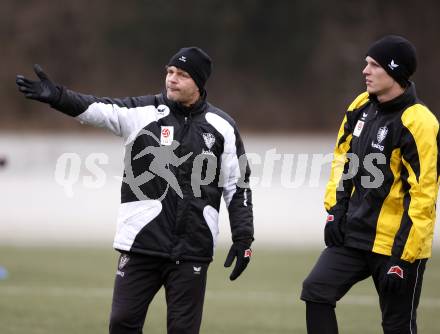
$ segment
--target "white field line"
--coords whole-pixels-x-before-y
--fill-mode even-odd
[[[60,297],[100,298],[111,298],[112,294],[112,289],[108,288],[88,287],[90,288],[70,287],[35,287],[13,286],[0,286],[0,297],[5,296],[37,296]],[[270,303],[295,304],[299,302],[298,296],[294,293],[280,293],[265,291],[257,291],[241,293],[228,291],[208,291],[205,293],[208,300],[221,300]],[[339,304],[369,306],[378,306],[378,297],[371,295],[352,295],[348,294],[340,302]],[[440,298],[421,298],[420,307],[431,307],[440,308]]]

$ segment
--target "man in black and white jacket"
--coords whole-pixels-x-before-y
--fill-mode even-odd
[[[231,281],[236,279],[249,263],[253,238],[253,220],[251,191],[248,184],[250,172],[241,138],[235,123],[227,114],[207,102],[204,86],[211,72],[211,58],[198,47],[181,48],[170,60],[166,67],[166,91],[161,94],[119,99],[97,97],[74,92],[52,82],[38,64],[34,68],[39,80],[34,81],[18,75],[16,80],[19,90],[28,98],[49,104],[54,108],[84,123],[107,128],[115,134],[124,138],[126,150],[124,176],[121,189],[121,204],[119,212],[114,247],[121,253],[116,274],[109,333],[141,333],[149,304],[161,286],[165,287],[168,310],[168,333],[198,333],[201,321],[208,266],[212,259],[218,233],[218,216],[222,194],[228,208],[233,242],[225,263],[228,268],[236,258],[235,267],[230,276]]]

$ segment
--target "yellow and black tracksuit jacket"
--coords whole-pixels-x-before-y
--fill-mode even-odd
[[[410,262],[431,256],[436,204],[439,181],[439,122],[425,105],[417,98],[414,84],[412,83],[401,96],[384,103],[379,103],[376,97],[365,92],[357,97],[349,107],[339,131],[330,176],[325,195],[325,207],[329,214],[339,217],[345,213],[346,221],[343,225],[345,234],[344,245],[386,255],[392,255]]]

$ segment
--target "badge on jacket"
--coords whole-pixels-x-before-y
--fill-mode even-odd
[[[353,135],[354,136],[359,137],[361,133],[365,123],[364,121],[358,120],[358,121],[354,130]]]
[[[172,144],[174,132],[174,127],[172,126],[161,126],[161,134],[160,141],[161,145],[168,145],[168,146]]]

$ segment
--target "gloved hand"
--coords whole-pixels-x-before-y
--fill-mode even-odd
[[[250,260],[252,254],[251,245],[252,240],[241,240],[233,243],[230,249],[224,264],[225,267],[230,267],[236,257],[236,261],[235,266],[230,276],[230,280],[235,280],[246,268]]]
[[[16,75],[16,83],[20,92],[24,94],[26,98],[37,100],[41,102],[52,104],[58,101],[61,92],[59,88],[53,83],[42,69],[40,65],[36,64],[34,66],[34,70],[36,74],[40,80],[35,81],[28,79],[21,75]]]
[[[324,239],[326,246],[330,247],[343,245],[344,241],[344,234],[346,218],[346,215],[344,211],[336,211],[336,212],[327,216],[327,220],[324,231]]]
[[[398,294],[404,291],[406,284],[406,280],[409,273],[410,263],[395,257],[391,257],[387,264],[386,268],[381,284],[381,289],[383,293],[393,293]]]

